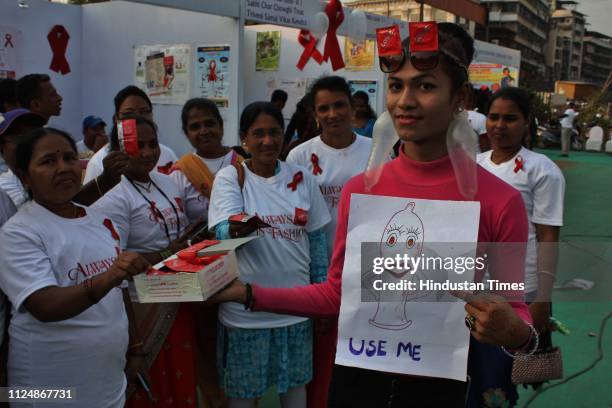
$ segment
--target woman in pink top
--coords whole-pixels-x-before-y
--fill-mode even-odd
[[[387,107],[403,145],[399,158],[385,164],[377,184],[366,192],[363,173],[351,179],[343,189],[338,212],[338,224],[333,254],[326,282],[293,288],[266,288],[255,285],[249,286],[237,281],[217,297],[217,301],[239,301],[250,309],[314,317],[337,317],[340,307],[342,271],[344,263],[348,220],[352,193],[424,199],[466,201],[457,185],[457,181],[447,150],[446,133],[455,113],[462,109],[469,91],[467,68],[474,54],[473,39],[458,25],[443,22],[439,27],[439,53],[433,60],[423,61],[408,52],[408,40],[404,40],[404,57],[398,61],[381,60],[381,66],[388,74]],[[443,407],[463,407],[466,403],[466,383],[453,380],[392,374],[336,365],[331,383],[329,407]],[[490,359],[486,352],[477,352],[484,347],[502,353],[500,346],[515,350],[531,349],[534,337],[528,307],[521,301],[508,302],[500,296],[461,296],[465,298],[472,336],[468,369],[473,384],[491,376],[491,372],[483,372],[477,360]],[[478,192],[472,200],[481,203],[478,243],[524,243],[527,238],[527,221],[520,193],[478,166],[477,171]],[[490,272],[493,278],[506,282],[522,282],[524,275],[524,251],[520,251],[520,256],[502,259],[491,252],[488,258]],[[468,406],[485,406],[488,395],[471,385]],[[501,395],[492,383],[492,397]],[[336,326],[330,336],[335,341],[338,332]]]

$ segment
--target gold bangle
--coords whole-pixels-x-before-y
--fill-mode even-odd
[[[549,271],[543,270],[539,271],[538,270],[536,274],[540,274],[549,276],[554,280],[552,281],[556,281],[556,275],[553,273]]]
[[[140,341],[138,342],[137,342],[128,346],[128,350],[131,350],[145,346],[143,345],[145,344],[141,341]]]
[[[94,179],[98,192],[101,198],[104,195],[101,190],[98,182],[98,177],[95,177]]]

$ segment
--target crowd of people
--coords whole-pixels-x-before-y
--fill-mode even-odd
[[[376,115],[365,92],[352,93],[347,81],[338,75],[318,78],[298,105],[286,128],[282,112],[288,95],[279,89],[270,100],[248,104],[239,117],[239,146],[224,146],[224,121],[215,102],[198,97],[185,102],[178,122],[193,150],[179,158],[161,143],[148,94],[133,85],[117,91],[109,136],[103,119],[93,114],[82,120],[83,140],[77,143],[69,133],[46,125],[51,117],[60,115],[62,99],[47,75],[35,74],[0,82],[0,152],[6,166],[0,176],[0,288],[3,293],[2,323],[9,329],[3,341],[9,359],[3,369],[9,387],[61,387],[77,389],[76,407],[252,407],[273,386],[283,407],[464,407],[515,406],[519,395],[511,379],[513,353],[525,353],[549,346],[550,293],[555,279],[556,253],[553,245],[535,251],[536,244],[557,242],[563,221],[564,177],[549,158],[525,148],[533,113],[528,93],[517,87],[504,87],[486,102],[486,116],[470,115],[474,131],[466,137],[479,141],[476,195],[469,200],[479,203],[478,243],[532,243],[524,255],[507,260],[490,253],[487,273],[494,278],[526,283],[524,299],[458,294],[464,301],[471,336],[468,363],[469,382],[389,373],[334,364],[351,199],[355,194],[466,202],[447,148],[447,132],[462,111],[474,107],[467,69],[474,55],[474,41],[462,27],[449,23],[439,23],[439,51],[425,62],[403,41],[403,59],[380,58],[380,67],[387,74],[386,107],[400,140],[396,153],[388,152],[375,185],[367,187],[364,173],[375,142],[372,138]],[[205,303],[137,303],[128,283],[131,278],[195,242],[194,233],[207,224],[207,233],[196,236],[221,240],[260,235],[235,253],[241,277]],[[120,126],[126,119],[135,121],[138,153],[130,155],[124,151]],[[256,215],[262,224],[242,223],[231,218],[238,214]],[[13,406],[35,407],[38,403],[22,402]]]

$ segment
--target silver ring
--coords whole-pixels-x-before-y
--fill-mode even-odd
[[[466,315],[465,320],[465,324],[467,328],[471,331],[473,331],[475,328],[476,319],[474,316],[470,315]]]

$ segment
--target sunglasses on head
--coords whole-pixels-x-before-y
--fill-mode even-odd
[[[411,52],[404,47],[401,54],[391,56],[379,57],[379,66],[383,73],[392,73],[398,71],[404,64],[407,57],[414,68],[420,71],[425,71],[434,69],[438,66],[440,58],[443,55],[450,59],[454,63],[466,71],[466,78],[467,76],[467,67],[456,57],[450,53],[444,50],[432,51],[425,51]]]

